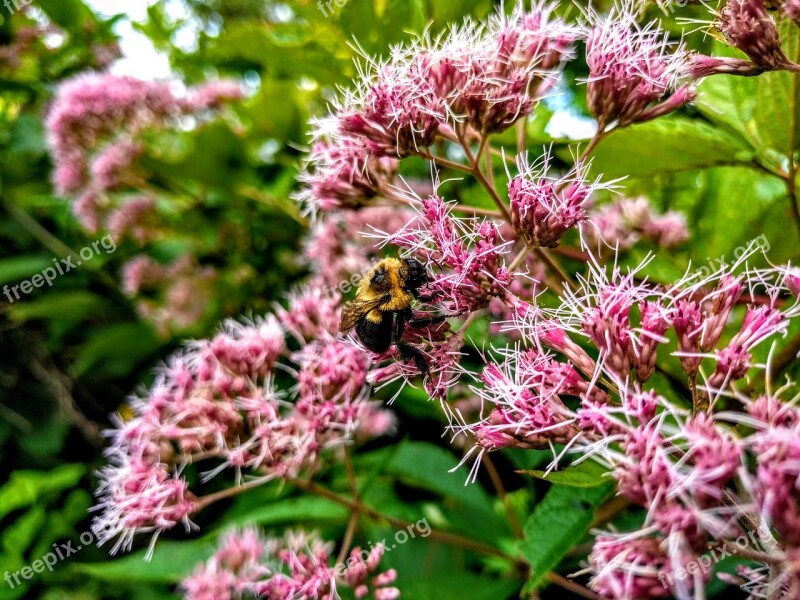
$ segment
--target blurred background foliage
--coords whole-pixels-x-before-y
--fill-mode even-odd
[[[152,255],[168,261],[187,249],[220,272],[200,318],[189,327],[159,331],[120,289],[119,270],[138,250],[129,242],[12,304],[0,295],[0,454],[7,477],[0,489],[0,565],[11,572],[43,555],[54,542],[73,539],[88,528],[94,470],[103,464],[101,431],[131,392],[153,380],[152,368],[189,337],[207,337],[223,317],[263,313],[304,275],[298,249],[308,224],[289,197],[306,147],[309,117],[323,114],[337,90],[358,75],[354,58],[386,54],[388,47],[428,28],[433,34],[468,15],[480,20],[495,8],[490,0],[351,0],[327,14],[315,1],[274,2],[261,0],[172,0],[150,3],[145,20],[133,24],[168,59],[176,76],[188,85],[216,77],[234,78],[245,83],[249,96],[214,121],[171,131],[153,142],[145,161],[162,198],[173,204],[172,228],[149,248]],[[701,266],[764,234],[774,263],[798,258],[798,233],[792,224],[788,186],[780,174],[799,139],[796,74],[774,73],[751,79],[717,77],[702,84],[697,104],[668,118],[616,131],[599,146],[593,168],[608,178],[626,177],[626,192],[647,194],[658,207],[686,213],[693,236],[691,243],[651,264],[648,274],[660,282],[682,274],[691,260]],[[0,285],[17,283],[96,239],[83,231],[70,212],[68,200],[54,195],[43,120],[58,83],[80,72],[106,69],[118,56],[116,28],[127,16],[101,17],[80,0],[34,0],[30,10],[12,14],[0,7]],[[182,576],[207,554],[222,527],[253,522],[278,530],[302,523],[334,539],[343,533],[343,509],[320,498],[293,497],[276,484],[241,496],[190,540],[162,539],[150,564],[142,560],[143,551],[109,560],[105,549],[90,547],[14,590],[0,584],[0,597],[91,598],[153,598],[169,596]],[[373,474],[363,500],[393,515],[460,532],[493,545],[512,544],[502,507],[479,485],[464,488],[462,472],[447,476],[460,457],[440,446],[441,417],[422,392],[408,388],[394,405],[401,418],[399,440],[357,455],[357,470]],[[527,535],[522,550],[534,566],[534,584],[554,567],[577,568],[577,557],[564,555],[587,532],[610,489],[581,474],[559,487],[518,476],[509,491]],[[415,599],[492,599],[517,597],[525,577],[469,553],[415,539],[386,556],[387,567],[398,568],[404,597]],[[579,123],[586,115],[580,78],[586,75],[581,57],[567,67],[567,85],[541,106],[528,124],[531,153],[551,143],[565,166],[572,159],[563,119]],[[667,16],[656,5],[647,10],[673,32],[682,30],[676,19],[711,19],[704,8],[693,6]],[[505,471],[538,468],[549,453],[508,453],[499,463]],[[723,47],[699,32],[688,40],[691,47],[723,54]],[[466,182],[449,183],[448,193],[485,203]],[[795,30],[784,30],[784,39],[793,59],[800,47]],[[653,249],[640,244],[622,260],[633,265]],[[408,160],[410,176],[429,177],[428,166]],[[375,541],[393,533],[374,525],[363,535]],[[332,488],[344,482],[343,473],[330,474]],[[543,597],[564,597],[563,591],[545,591]],[[485,333],[476,327],[470,332],[480,342]],[[565,4],[564,10],[577,17],[577,8]]]

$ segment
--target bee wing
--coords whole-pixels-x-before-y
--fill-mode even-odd
[[[370,301],[365,301],[356,299],[349,302],[343,307],[340,324],[339,328],[340,332],[345,332],[354,327],[359,320],[372,310],[378,307],[383,302],[383,298]]]

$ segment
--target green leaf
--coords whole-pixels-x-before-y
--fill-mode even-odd
[[[49,471],[17,471],[12,473],[8,482],[0,488],[0,519],[13,511],[34,504],[43,496],[61,491],[75,486],[85,472],[85,465],[71,464],[58,467]]]
[[[23,554],[31,546],[46,520],[46,511],[44,506],[35,506],[26,512],[12,524],[5,528],[2,535],[2,544],[4,551],[9,553],[16,552]]]
[[[332,522],[338,524],[344,523],[350,513],[347,508],[324,498],[308,496],[290,498],[271,503],[265,504],[245,513],[222,519],[221,528],[225,528],[255,524],[264,525],[272,525],[301,522],[306,523],[316,523]]]
[[[164,540],[156,544],[151,560],[145,560],[146,551],[140,551],[116,560],[96,563],[72,563],[71,569],[79,573],[108,582],[140,583],[145,582],[153,583],[176,584],[193,571],[197,564],[207,559],[215,550],[214,540],[204,538],[195,540],[178,542]]]
[[[458,471],[452,473],[448,472],[458,465],[459,460],[448,451],[428,443],[406,441],[393,448],[377,451],[357,457],[359,472],[368,472],[373,468],[384,477],[388,475],[405,485],[430,491],[445,498],[442,520],[437,526],[461,532],[475,539],[498,546],[502,543],[503,537],[512,534],[505,512],[494,504],[493,500],[479,483],[465,485],[466,472]],[[364,488],[364,500],[387,514],[401,518],[418,518],[414,510],[409,514],[409,506],[385,505],[388,500],[386,496],[387,491],[371,484]]]
[[[71,31],[77,30],[88,23],[96,23],[96,19],[93,13],[82,0],[36,0],[38,6],[42,8],[47,15],[57,24]]]
[[[787,156],[795,151],[800,141],[800,128],[792,127],[800,118],[800,105],[797,94],[798,74],[785,71],[766,72],[756,77],[738,77],[730,75],[719,75],[706,78],[698,88],[697,107],[709,120],[736,132],[754,148],[764,163],[776,170],[782,168]],[[784,53],[794,61],[800,60],[800,30],[787,18],[778,22]],[[716,43],[712,51],[714,55],[742,57],[722,43]],[[793,129],[796,137],[791,139]]]
[[[520,586],[519,582],[511,580],[477,576],[468,572],[454,573],[432,573],[423,577],[418,577],[400,572],[399,579],[395,585],[400,589],[403,598],[410,598],[416,600],[507,600],[518,597]]]
[[[597,487],[605,484],[609,481],[605,476],[608,472],[606,468],[595,461],[590,460],[586,460],[575,466],[570,466],[561,471],[553,471],[546,475],[544,471],[539,470],[525,471],[521,472],[550,482],[554,484],[572,487],[584,488]]]
[[[39,300],[30,301],[11,305],[8,310],[11,317],[18,321],[25,321],[40,318],[63,320],[81,320],[95,314],[101,314],[108,306],[106,300],[95,294],[82,290],[71,292],[52,294]]]
[[[533,589],[542,584],[547,573],[556,568],[566,552],[583,538],[595,517],[595,509],[612,493],[613,485],[608,484],[603,486],[580,488],[554,485],[537,506],[524,526],[525,538],[521,546],[522,553],[531,566],[531,577],[528,585]]]
[[[465,474],[459,472],[449,473],[459,462],[450,452],[432,444],[421,442],[412,442],[406,441],[400,445],[386,466],[385,471],[398,477],[410,485],[417,486],[460,501],[465,504],[484,510],[491,510],[491,501],[484,488],[479,485],[464,485]]]
[[[109,326],[94,333],[83,346],[74,367],[77,374],[82,375],[94,368],[101,368],[109,374],[124,375],[130,373],[134,366],[144,359],[150,356],[160,347],[161,343],[148,325],[141,323],[123,323]]]
[[[37,157],[44,155],[47,151],[44,128],[40,119],[32,115],[22,114],[14,123],[10,138],[10,151],[15,154],[21,154],[30,155]]]
[[[614,131],[599,144],[593,154],[592,173],[603,175],[605,179],[651,175],[661,173],[686,171],[745,162],[752,160],[753,151],[739,138],[709,124],[684,118],[676,117],[653,120]]]
[[[24,255],[0,260],[0,284],[16,283],[29,278],[34,274],[39,273],[47,267],[53,265],[51,258],[40,255]],[[7,296],[4,301],[8,299]]]

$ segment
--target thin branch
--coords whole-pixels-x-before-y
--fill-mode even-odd
[[[466,538],[456,534],[432,530],[429,537],[449,544],[512,561],[517,559],[492,546]],[[343,506],[353,509],[357,506],[350,500],[312,482],[297,480],[289,480],[292,484],[303,490],[328,499]],[[373,508],[363,504],[359,506],[360,512],[374,519],[385,521],[396,528],[406,528],[415,524],[386,515]]]
[[[420,151],[419,154],[424,159],[431,161],[440,166],[469,174],[473,174],[473,169],[460,163],[438,156],[426,151]]]
[[[490,458],[488,453],[484,453],[482,461],[497,493],[504,506],[509,523],[516,537],[521,539],[525,536],[521,525],[515,511],[508,498],[506,491],[499,473]]]
[[[547,574],[546,578],[549,582],[573,593],[583,598],[590,600],[600,600],[600,596],[587,588],[581,585],[571,581],[553,571]]]
[[[471,173],[479,182],[489,194],[505,220],[510,224],[512,221],[511,215],[507,207],[498,194],[494,187],[481,170],[478,160],[472,152],[468,144],[459,132],[458,136],[461,145],[464,150],[471,167]],[[481,144],[486,143],[482,140]]]
[[[595,134],[589,142],[577,160],[576,163],[580,164],[587,160],[589,156],[596,148],[601,141],[606,137],[607,133],[603,128],[599,128]]]
[[[562,279],[556,286],[552,286],[558,294],[562,294],[565,290],[564,284],[569,285],[570,277],[563,269],[553,258],[545,248],[538,247],[533,249],[538,258],[555,274]]]
[[[356,510],[352,510],[347,527],[337,559],[336,564],[342,564],[350,549],[359,518],[359,512]]]
[[[70,423],[75,426],[89,443],[96,448],[103,448],[103,439],[100,426],[89,419],[79,408],[72,394],[71,383],[64,375],[54,368],[49,368],[34,357],[28,364],[32,373],[38,377],[43,384],[49,388],[63,414]],[[66,378],[69,383],[65,382]]]
[[[788,198],[793,219],[800,234],[800,206],[798,199],[796,181],[798,169],[798,164],[795,158],[796,146],[796,139],[798,132],[798,123],[797,114],[799,94],[798,76],[795,70],[791,75],[792,85],[792,92],[790,109],[789,145],[787,155],[789,163],[788,173],[784,179],[786,185]]]

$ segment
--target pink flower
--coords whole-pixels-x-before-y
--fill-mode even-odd
[[[301,366],[297,376],[301,401],[314,402],[347,403],[356,400],[366,383],[369,359],[366,353],[354,345],[341,340],[331,339],[322,339],[306,346],[292,358]]]
[[[790,19],[796,24],[800,23],[800,2],[797,0],[787,0],[781,7],[783,14]]]
[[[163,269],[159,263],[147,255],[138,255],[124,264],[122,268],[122,287],[123,291],[126,295],[133,296],[137,295],[142,289],[152,286],[162,279],[163,275]]]
[[[742,464],[743,456],[743,449],[739,441],[715,423],[710,415],[701,413],[685,421],[681,432],[685,439],[687,448],[685,458],[691,466],[683,484],[699,502],[701,506],[713,506],[721,503],[726,485]]]
[[[277,307],[276,312],[283,327],[301,343],[308,342],[321,337],[335,336],[338,332],[340,320],[340,298],[338,294],[325,296],[318,287],[311,285],[290,295],[288,308]]]
[[[347,585],[355,590],[357,598],[366,598],[372,587],[372,597],[376,600],[394,600],[400,597],[400,592],[397,588],[389,586],[397,579],[397,572],[393,569],[379,574],[375,574],[384,553],[384,544],[378,544],[368,552],[358,547],[353,548],[346,562],[347,567],[342,574],[341,578]]]
[[[230,80],[215,80],[203,84],[191,89],[186,97],[181,99],[181,104],[185,110],[192,112],[201,110],[218,108],[225,103],[244,99],[245,95],[242,85],[238,82]]]
[[[139,244],[144,244],[156,235],[156,224],[153,222],[157,216],[156,200],[149,196],[140,196],[125,201],[110,213],[106,222],[106,228],[115,240],[121,241],[127,236],[131,237]]]
[[[721,390],[732,382],[745,376],[750,366],[750,351],[757,345],[767,338],[777,333],[785,333],[789,322],[780,311],[768,306],[751,307],[748,310],[740,331],[732,338],[727,347],[716,352],[717,365],[715,371],[709,379],[707,385],[711,390]]]
[[[642,238],[649,240],[664,248],[670,248],[678,245],[688,239],[689,235],[684,215],[678,213],[668,212],[662,215],[657,215],[646,198],[640,196],[636,198],[621,198],[592,211],[588,215],[588,224],[582,228],[582,232],[593,248],[602,253],[604,246],[617,250],[627,250]]]
[[[624,456],[617,466],[614,475],[618,482],[619,493],[639,504],[647,506],[652,502],[666,499],[670,494],[676,479],[675,469],[669,458],[669,447],[659,427],[654,424],[644,424],[628,431],[622,443]]]
[[[72,205],[72,212],[82,227],[89,233],[98,233],[101,227],[101,216],[108,202],[96,191],[92,189],[86,189],[76,200]]]
[[[593,192],[606,186],[601,185],[598,180],[591,184],[585,183],[588,165],[576,165],[571,173],[560,179],[548,175],[550,158],[549,153],[545,153],[539,164],[527,165],[522,161],[517,164],[521,174],[512,179],[508,186],[512,222],[515,232],[530,246],[555,247],[566,231],[582,222],[586,217],[585,208]]]
[[[691,378],[697,374],[702,358],[697,354],[699,347],[699,335],[702,325],[702,314],[700,306],[697,302],[686,300],[678,300],[671,309],[670,317],[678,338],[679,356],[682,368]]]
[[[146,131],[175,127],[178,118],[205,108],[216,107],[223,99],[233,99],[231,85],[211,82],[198,89],[190,89],[185,96],[171,83],[139,80],[135,78],[110,74],[83,74],[64,82],[60,85],[46,119],[48,141],[54,164],[53,182],[59,195],[77,194],[98,196],[102,192],[139,184],[148,175],[133,168],[145,150],[141,135]],[[95,213],[92,220],[81,218],[82,224],[92,225],[99,219]],[[87,210],[73,208],[77,215],[85,217]]]
[[[678,246],[689,239],[690,235],[686,221],[686,217],[681,213],[669,211],[662,215],[654,217],[644,224],[642,232],[644,237],[651,240],[663,248],[669,249]]]
[[[589,560],[594,575],[590,585],[601,597],[616,600],[636,600],[642,598],[669,598],[672,594],[659,578],[664,576],[670,570],[670,559],[662,547],[663,539],[655,538],[626,538],[622,536],[601,535],[596,538]]]
[[[651,377],[655,369],[657,357],[657,349],[659,345],[667,341],[664,335],[670,327],[671,323],[668,317],[668,311],[660,302],[644,300],[639,303],[640,315],[639,336],[633,338],[629,351],[639,382],[645,382]]]
[[[800,268],[792,267],[787,266],[784,270],[783,277],[783,283],[790,292],[796,297],[800,297]]]
[[[400,597],[399,589],[389,586],[396,578],[396,572],[392,570],[376,574],[383,552],[382,544],[367,552],[354,547],[345,565],[329,567],[331,545],[322,543],[316,536],[289,532],[281,538],[264,538],[252,529],[229,533],[222,541],[220,549],[204,564],[199,565],[193,574],[182,582],[181,588],[187,600],[210,600],[212,592],[219,595],[214,597],[228,598],[254,595],[269,600],[335,600],[341,597],[336,589],[347,588],[357,598],[365,598],[371,593],[374,600],[395,600]]]
[[[503,259],[508,250],[509,243],[503,241],[496,225],[491,222],[465,218],[456,218],[451,215],[448,204],[438,197],[434,196],[420,202],[418,216],[405,227],[395,233],[380,232],[387,242],[406,249],[430,264],[432,269],[437,267],[442,270],[434,273],[431,281],[426,287],[432,298],[440,303],[451,313],[462,313],[487,306],[493,297],[503,297],[515,276],[507,270]]]
[[[745,288],[741,280],[730,275],[724,274],[719,279],[717,289],[707,297],[706,302],[710,305],[706,311],[707,315],[702,327],[700,346],[704,351],[708,351],[716,347],[731,314],[732,309],[741,296]]]
[[[590,70],[587,93],[590,111],[597,120],[601,132],[616,122],[621,127],[653,118],[670,110],[674,110],[692,100],[694,95],[687,87],[677,89],[677,82],[686,61],[686,52],[680,44],[676,47],[668,41],[667,34],[659,30],[653,22],[643,27],[639,25],[633,12],[624,8],[615,10],[604,19],[596,17],[587,37],[587,62]]]
[[[167,265],[163,265],[148,257],[138,257],[125,264],[122,269],[123,291],[137,300],[137,310],[141,316],[151,322],[162,336],[166,336],[195,327],[206,316],[213,291],[212,286],[218,275],[214,267],[197,265],[195,257],[189,255],[182,255]]]
[[[568,443],[580,430],[574,425],[567,409],[559,396],[581,396],[589,392],[589,386],[570,365],[556,362],[549,356],[532,350],[509,353],[503,364],[489,363],[481,377],[483,388],[472,387],[473,392],[493,409],[487,419],[472,426],[472,432],[481,446],[489,450],[495,450],[506,447],[529,448],[547,448],[552,443]]]
[[[322,129],[316,134],[320,137],[313,147],[306,168],[299,178],[304,187],[295,198],[304,205],[307,213],[313,214],[320,210],[324,212],[340,208],[354,208],[366,204],[388,186],[392,180],[397,167],[396,159],[389,158],[376,158],[371,155],[362,141],[352,138],[341,138],[324,134]]]
[[[286,348],[283,329],[275,316],[269,315],[265,318],[258,318],[246,323],[230,320],[223,325],[223,331],[201,347],[201,352],[205,351],[209,353],[224,367],[234,374],[250,377],[254,380],[272,371],[278,359]]]
[[[762,69],[749,60],[731,57],[713,57],[700,54],[694,54],[689,59],[685,69],[686,75],[692,79],[698,79],[717,74],[729,74],[743,76],[754,76],[761,73]]]
[[[745,53],[760,70],[770,70],[786,68],[790,63],[781,50],[780,38],[776,25],[767,12],[762,0],[728,0],[720,12],[717,27],[723,34],[728,43]]]
[[[132,173],[132,167],[141,155],[144,149],[140,144],[130,139],[122,139],[107,146],[91,161],[91,176],[96,188],[103,191],[115,189],[129,183],[133,183],[138,177]]]
[[[362,94],[358,92],[344,99],[342,107],[337,111],[339,133],[346,138],[359,140],[371,155],[378,157],[403,158],[431,145],[437,132],[441,115],[431,114],[419,100],[429,83],[424,80],[418,80],[410,58],[400,50],[394,53],[390,63],[376,65],[370,79],[361,83]]]
[[[115,456],[113,465],[104,468],[101,472],[101,482],[98,490],[99,502],[96,508],[104,511],[102,515],[95,518],[92,527],[99,546],[114,538],[118,538],[111,550],[112,555],[121,548],[126,551],[130,549],[134,534],[138,531],[154,531],[155,535],[182,522],[189,531],[193,526],[189,518],[198,507],[184,480],[171,475],[162,464],[151,465],[139,460],[130,460],[123,456]]]
[[[800,490],[797,483],[800,479],[800,432],[797,427],[785,427],[777,426],[755,434],[753,441],[757,456],[755,500],[760,513],[771,526],[775,528],[786,546],[800,547]]]

